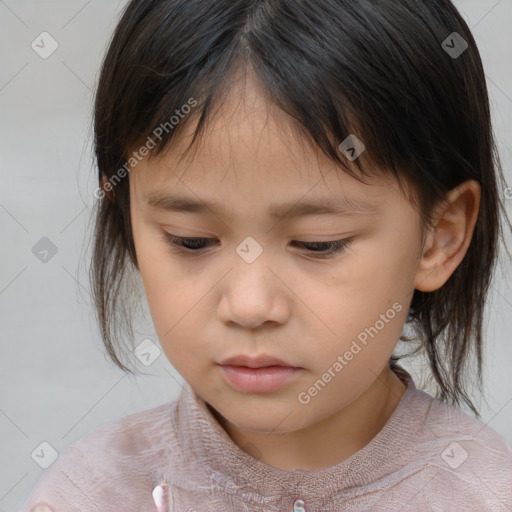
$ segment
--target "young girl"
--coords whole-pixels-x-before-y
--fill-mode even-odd
[[[497,253],[503,207],[501,194],[506,187],[495,150],[484,71],[477,47],[466,23],[449,0],[131,0],[125,9],[104,60],[95,105],[95,146],[99,175],[95,246],[91,276],[103,338],[112,361],[128,372],[118,349],[119,319],[130,318],[123,282],[139,272],[161,348],[186,382],[177,401],[122,417],[68,446],[38,481],[23,510],[84,511],[272,512],[391,511],[512,511],[512,451],[506,441],[484,423],[468,394],[469,381],[482,385],[482,318]],[[394,352],[399,341],[419,343],[439,390],[436,398],[418,388]],[[474,415],[457,407],[466,404]]]

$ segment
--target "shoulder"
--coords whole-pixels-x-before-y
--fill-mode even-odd
[[[424,392],[420,391],[425,413],[424,426],[418,440],[417,449],[424,461],[429,474],[429,483],[425,488],[425,497],[432,489],[429,499],[434,511],[436,501],[454,504],[454,509],[461,510],[488,510],[496,511],[512,509],[512,450],[507,441],[487,424],[471,415],[453,406],[446,404]]]
[[[23,505],[22,512],[30,512],[38,504],[46,504],[55,512],[66,511],[113,510],[152,510],[151,491],[159,482],[159,473],[164,471],[168,453],[172,448],[175,441],[172,429],[172,416],[177,402],[173,402],[130,414],[100,427],[66,447],[59,455],[57,459],[40,477]]]

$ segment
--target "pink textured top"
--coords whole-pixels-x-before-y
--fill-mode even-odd
[[[154,487],[167,481],[171,486],[170,510],[182,512],[249,512],[420,511],[512,511],[512,450],[505,440],[484,423],[454,407],[445,404],[417,388],[409,374],[405,394],[384,427],[367,445],[344,461],[323,469],[285,471],[266,464],[248,455],[233,442],[202,401],[186,382],[178,400],[125,416],[96,430],[68,446],[38,480],[21,511],[28,512],[39,503],[47,503],[54,512],[92,511],[111,512],[156,511],[152,497]]]

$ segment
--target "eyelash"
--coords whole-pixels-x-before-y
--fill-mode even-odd
[[[175,251],[189,255],[200,252],[205,247],[194,247],[196,248],[185,247],[183,244],[193,245],[199,241],[211,241],[215,239],[195,237],[178,237],[165,232],[162,239]],[[322,247],[327,245],[332,247],[332,249],[328,251],[320,251],[309,248],[310,252],[320,256],[320,258],[329,258],[333,257],[347,249],[350,245],[352,241],[351,239],[342,240],[319,242],[307,242],[293,241],[304,246]]]

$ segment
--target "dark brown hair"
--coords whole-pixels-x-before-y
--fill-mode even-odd
[[[442,401],[456,405],[465,402],[478,417],[479,413],[467,393],[468,379],[482,384],[482,325],[485,301],[497,259],[498,235],[503,235],[500,212],[510,225],[499,192],[506,187],[493,135],[485,75],[477,46],[468,26],[450,0],[314,0],[131,0],[127,5],[110,42],[102,67],[96,94],[94,118],[95,151],[99,180],[108,179],[115,198],[96,201],[93,256],[90,276],[98,321],[109,356],[121,369],[133,373],[119,358],[118,350],[125,331],[133,338],[131,305],[122,285],[138,269],[130,222],[128,172],[120,172],[141,140],[155,146],[151,156],[161,155],[192,120],[198,121],[189,150],[200,136],[213,107],[222,103],[239,71],[254,70],[268,97],[285,112],[304,134],[345,171],[358,179],[338,146],[350,134],[357,134],[367,147],[363,157],[352,162],[365,177],[364,160],[394,176],[400,185],[411,184],[414,195],[410,200],[420,209],[423,228],[429,225],[432,208],[454,187],[471,178],[479,182],[482,191],[479,214],[470,246],[461,264],[440,289],[430,292],[415,290],[406,323],[415,333],[413,337],[402,336],[400,340],[420,342],[416,350],[426,355]],[[464,40],[469,47],[458,56],[447,52],[446,39],[450,48]],[[389,362],[397,374],[404,376],[395,354]],[[183,113],[192,100],[196,106],[188,116]],[[476,358],[476,374],[469,367],[472,357]],[[169,121],[179,116],[177,125]]]

